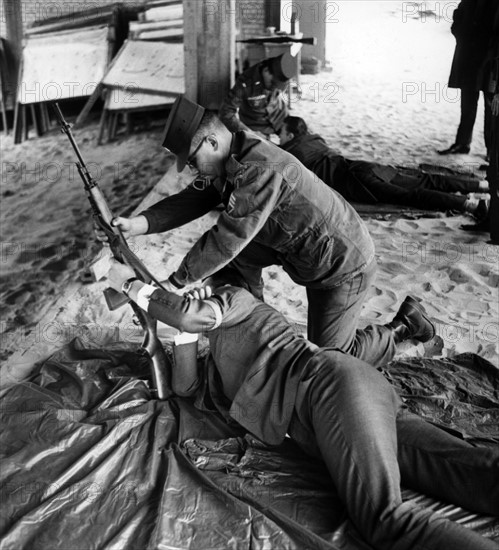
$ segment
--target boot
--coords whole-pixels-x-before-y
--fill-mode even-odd
[[[414,339],[423,342],[427,342],[435,336],[436,332],[435,327],[427,315],[423,307],[417,300],[410,296],[407,296],[398,311],[395,317],[387,326],[392,329],[396,344],[408,339]]]

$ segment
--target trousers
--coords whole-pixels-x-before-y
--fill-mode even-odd
[[[473,130],[476,119],[480,91],[470,88],[461,88],[461,108],[460,121],[455,140],[455,144],[460,145],[469,146],[472,141]],[[484,115],[484,137],[487,153],[490,153],[491,149],[492,114],[489,106],[485,100]]]
[[[492,105],[493,93],[485,94],[487,104],[491,114],[491,136],[490,163],[487,172],[487,179],[489,183],[491,197],[489,215],[491,241],[496,244],[499,244],[499,115],[492,115],[491,103]]]
[[[476,447],[419,418],[406,410],[396,392],[379,371],[367,363],[334,350],[322,350],[321,365],[312,376],[304,376],[298,394],[288,433],[306,452],[323,459],[350,519],[367,542],[377,549],[395,550],[416,549],[439,550],[446,548],[457,550],[497,550],[496,543],[429,510],[410,503],[404,503],[401,496],[401,483],[410,488],[479,513],[497,515],[499,510],[499,449]]]
[[[395,204],[417,208],[432,209],[441,211],[452,210],[463,211],[466,197],[454,194],[448,190],[463,190],[471,186],[478,187],[476,182],[471,183],[466,179],[457,179],[447,176],[426,174],[422,172],[417,176],[400,170],[392,181],[385,181],[379,177],[366,165],[362,165],[351,167],[349,174],[354,186],[359,183],[364,186],[377,201],[390,204]]]

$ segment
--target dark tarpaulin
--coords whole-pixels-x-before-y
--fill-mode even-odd
[[[127,344],[114,344],[105,350],[93,350],[77,340],[50,357],[30,380],[5,390],[2,395],[0,548],[5,549],[85,550],[98,548],[139,550],[143,548],[208,550],[243,549],[356,549],[370,548],[360,541],[336,495],[323,464],[304,455],[290,440],[278,448],[265,446],[248,435],[228,427],[216,413],[199,412],[187,398],[162,402],[152,399],[148,387],[146,364]],[[411,409],[481,444],[499,445],[499,369],[475,355],[463,355],[451,360],[412,359],[391,364],[383,373],[401,390]],[[499,520],[470,513],[404,489],[404,500],[413,499],[499,542]]]

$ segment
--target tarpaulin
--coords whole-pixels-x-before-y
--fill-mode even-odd
[[[218,414],[198,411],[189,397],[160,402],[151,397],[147,365],[129,344],[112,344],[104,350],[91,349],[77,340],[45,360],[31,379],[3,390],[2,399],[0,545],[2,549],[88,550],[97,548],[138,550],[143,548],[207,550],[244,549],[336,549],[356,550],[367,548],[349,522],[322,463],[305,455],[289,439],[280,447],[269,447],[233,427],[229,428]],[[464,436],[482,444],[499,444],[499,370],[475,355],[464,355],[451,360],[412,359],[391,364],[383,373],[398,387],[412,410],[453,430],[464,428]],[[499,521],[404,490],[404,500],[415,500],[499,542]]]

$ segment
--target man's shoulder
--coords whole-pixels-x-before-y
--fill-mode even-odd
[[[281,148],[271,142],[260,137],[249,131],[240,131],[235,133],[235,137],[231,151],[231,155],[242,165],[250,165],[254,163],[265,162],[269,162],[276,159],[283,151]]]

